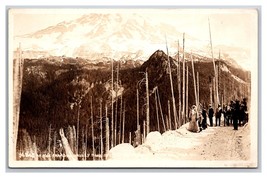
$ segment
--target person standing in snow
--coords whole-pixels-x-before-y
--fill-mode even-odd
[[[230,108],[231,112],[230,119],[230,125],[233,125],[233,118],[235,107],[234,101],[232,99],[230,102]]]
[[[213,119],[214,111],[211,105],[211,103],[209,106],[208,115],[210,123],[210,127],[213,127]]]
[[[219,103],[217,110],[216,111],[216,120],[215,124],[216,126],[220,126],[221,119],[222,109]]]
[[[243,123],[242,121],[242,123],[243,125],[248,122],[247,106],[246,99],[245,97],[241,103],[241,115]]]
[[[224,126],[228,125],[227,124],[226,114],[227,110],[227,105],[224,104],[222,108],[222,112],[224,119]]]
[[[225,114],[226,125],[229,126],[231,122],[231,119],[232,115],[231,117],[232,111],[231,113],[231,108],[228,104]]]
[[[207,113],[205,108],[203,108],[202,111],[202,117],[203,117],[201,125],[201,126],[204,131],[207,127]]]
[[[191,110],[189,114],[190,121],[189,123],[188,130],[192,132],[199,132],[199,127],[197,121],[197,110],[195,105],[193,105]]]
[[[238,130],[238,123],[240,115],[240,105],[238,100],[236,100],[234,108],[233,116],[233,120],[234,130]]]

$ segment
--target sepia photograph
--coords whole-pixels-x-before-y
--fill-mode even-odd
[[[202,168],[258,168],[259,159],[258,76],[259,54],[259,14],[257,8],[54,8],[14,8],[8,8],[8,105],[8,167],[13,168],[34,168],[38,167],[53,168]]]

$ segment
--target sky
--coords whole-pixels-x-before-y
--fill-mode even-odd
[[[131,14],[135,13],[148,18],[155,23],[162,22],[174,26],[181,32],[196,38],[200,43],[206,46],[210,44],[209,23],[210,21],[210,25],[214,55],[218,56],[219,50],[223,53],[230,48],[223,47],[219,47],[220,45],[233,47],[231,50],[235,48],[241,49],[245,52],[238,51],[238,56],[234,55],[234,59],[241,58],[241,66],[249,70],[253,69],[256,65],[256,63],[251,66],[251,62],[246,59],[258,60],[258,12],[254,9],[207,9],[181,9],[177,8],[165,9],[161,8],[157,9],[142,9],[127,8],[122,9],[117,8],[101,9],[96,8],[86,9],[82,8],[62,9],[42,9],[11,9],[9,12],[9,28],[10,36],[16,36],[33,33],[39,30],[44,29],[50,26],[53,26],[61,22],[74,20],[86,14],[93,13],[116,13]],[[177,36],[177,39],[182,40],[182,36]],[[191,46],[195,43],[192,41]],[[187,44],[191,42],[187,40]]]
[[[257,40],[257,31],[258,23],[256,10],[246,9],[166,9],[114,9],[107,9],[103,10],[97,9],[40,9],[15,9],[14,11],[10,10],[10,14],[14,14],[13,18],[14,30],[14,35],[21,35],[35,32],[35,31],[46,28],[49,26],[55,25],[63,21],[68,21],[76,19],[82,16],[83,14],[87,14],[92,12],[105,13],[116,13],[120,12],[127,13],[139,13],[143,16],[147,16],[151,19],[157,21],[163,21],[166,23],[176,26],[180,31],[200,39],[209,40],[209,26],[208,19],[210,19],[211,30],[213,43],[219,45],[219,44],[232,45],[238,47],[249,48],[251,47],[250,43],[255,43]]]

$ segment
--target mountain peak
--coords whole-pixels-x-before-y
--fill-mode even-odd
[[[145,68],[163,68],[163,69],[167,67],[168,63],[168,56],[163,52],[165,51],[159,50],[156,51],[151,55],[147,61],[143,63],[142,67]]]

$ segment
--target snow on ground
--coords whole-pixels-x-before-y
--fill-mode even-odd
[[[180,159],[174,155],[176,154],[172,155],[166,152],[166,150],[175,149],[190,149],[201,144],[199,138],[204,137],[212,133],[215,128],[211,128],[206,130],[199,133],[194,133],[187,130],[188,123],[175,130],[171,130],[167,131],[162,134],[156,131],[150,132],[147,136],[144,143],[135,148],[128,143],[120,144],[110,150],[108,158],[110,160],[120,160],[124,159],[126,160],[130,158],[133,159],[140,159],[138,158],[146,159],[144,158],[152,159],[156,159],[160,156],[161,158],[165,153],[166,159]]]
[[[110,150],[107,161],[121,160],[128,161],[134,160],[142,162],[149,161],[176,161],[175,163],[187,161],[204,161],[203,165],[213,166],[217,166],[252,167],[256,165],[255,158],[251,158],[250,153],[251,153],[250,126],[247,125],[240,127],[238,131],[233,130],[233,126],[224,127],[223,124],[219,127],[210,127],[198,133],[189,132],[187,129],[188,123],[175,130],[171,130],[167,131],[162,134],[156,131],[150,132],[147,136],[144,143],[135,148],[128,143],[118,145]]]

